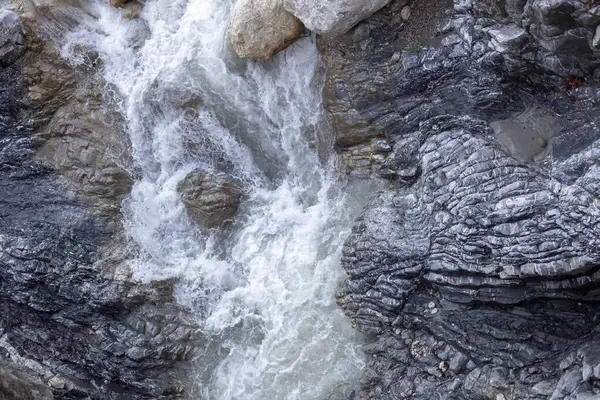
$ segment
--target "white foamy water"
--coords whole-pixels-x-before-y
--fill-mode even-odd
[[[114,100],[127,120],[137,178],[130,197],[123,202],[124,220],[127,232],[142,252],[132,265],[136,278],[145,281],[170,277],[179,278],[178,300],[198,314],[202,329],[223,351],[200,353],[194,395],[201,399],[324,399],[340,385],[355,382],[364,363],[359,337],[335,303],[334,293],[343,273],[339,264],[341,248],[361,203],[351,197],[330,169],[319,162],[313,139],[318,129],[323,129],[319,61],[313,38],[305,39],[267,63],[246,63],[236,58],[226,44],[225,31],[232,0],[147,0],[139,21],[128,21],[103,2],[92,3],[90,11],[98,19],[68,36],[62,53],[74,62],[85,62],[85,47],[99,52],[108,86],[105,94]],[[177,192],[177,184],[196,168],[226,171],[244,183],[248,195],[228,234],[201,231],[189,218]]]

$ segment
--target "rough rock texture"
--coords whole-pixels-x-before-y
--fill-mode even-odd
[[[129,164],[129,145],[122,117],[109,106],[104,104],[99,88],[101,84],[95,76],[87,71],[74,70],[62,62],[52,43],[40,44],[39,53],[26,62],[24,71],[28,87],[27,98],[44,105],[34,117],[37,124],[47,122],[38,132],[38,139],[43,144],[39,147],[38,156],[68,179],[95,205],[106,211],[119,211],[121,199],[129,192],[133,182],[126,169]]]
[[[320,47],[330,68],[325,100],[338,121],[361,120],[357,129],[366,133],[365,142],[381,137],[391,149],[377,170],[391,182],[364,210],[345,246],[342,261],[348,275],[337,300],[359,329],[372,335],[373,341],[365,348],[372,358],[356,398],[393,399],[590,399],[600,396],[600,307],[600,246],[598,165],[600,92],[596,78],[600,64],[592,42],[599,18],[592,4],[573,1],[459,1],[440,12],[440,2],[412,2],[410,19],[403,21],[401,10],[408,2],[398,0],[335,41],[321,40]],[[435,38],[419,29],[438,24],[442,27]],[[338,127],[343,133],[352,124]]]
[[[138,18],[141,11],[143,7],[143,3],[136,0],[110,0],[110,4],[114,7],[123,9],[123,17],[127,19],[133,19]]]
[[[241,58],[259,60],[269,59],[278,52],[286,48],[300,38],[303,30],[303,25],[297,18],[283,8],[283,0],[237,0],[231,12],[227,33],[230,42],[234,50]]]
[[[311,0],[283,0],[283,4],[284,8],[300,19],[308,29],[319,34],[326,34],[332,36],[336,36],[345,33],[358,23],[371,15],[389,3],[390,0],[335,0],[331,1]]]
[[[234,217],[237,212],[242,196],[242,189],[235,181],[224,173],[208,173],[200,170],[190,173],[179,185],[179,189],[183,201],[187,208],[189,215],[200,225],[206,228],[213,228],[218,226]]]
[[[128,185],[124,170],[116,166],[113,150],[126,148],[118,121],[111,125],[100,121],[95,116],[105,115],[92,87],[91,74],[82,69],[73,70],[60,62],[48,44],[36,38],[37,28],[34,19],[22,26],[16,12],[3,8],[0,12],[0,49],[11,57],[2,59],[0,69],[0,248],[0,398],[31,399],[60,399],[149,399],[181,397],[187,381],[186,362],[201,339],[192,318],[177,307],[172,292],[173,282],[154,282],[144,285],[133,282],[126,264],[128,258],[121,225],[114,211]]]
[[[52,400],[53,396],[50,388],[42,383],[40,379],[36,380],[20,371],[7,365],[0,364],[0,398],[7,400]]]

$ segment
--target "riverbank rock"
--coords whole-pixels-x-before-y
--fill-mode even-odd
[[[391,182],[367,205],[344,246],[342,264],[349,275],[339,291],[338,302],[357,327],[375,340],[364,348],[371,357],[356,395],[357,399],[564,399],[596,398],[600,393],[594,374],[600,337],[600,271],[600,228],[598,224],[598,170],[600,85],[597,79],[600,60],[592,46],[596,23],[593,7],[569,1],[486,2],[478,1],[443,2],[395,1],[335,41],[321,36],[319,45],[328,66],[326,108],[333,104],[334,121],[361,121],[360,125],[337,125],[341,131],[365,132],[364,144],[380,136],[391,146],[377,173]],[[408,5],[411,17],[403,20],[401,10]]]
[[[283,7],[303,22],[308,29],[319,34],[326,34],[332,36],[336,36],[344,33],[348,31],[361,21],[367,18],[390,2],[390,0],[337,0],[324,2],[319,0],[283,0]]]
[[[2,23],[10,22],[10,29],[0,29],[0,47],[15,55],[0,65],[0,230],[0,398],[33,399],[125,398],[130,399],[178,398],[184,395],[188,381],[187,364],[202,341],[194,318],[177,305],[173,292],[174,280],[143,283],[133,281],[128,263],[137,253],[127,242],[117,210],[121,199],[129,190],[130,178],[118,161],[129,146],[119,120],[102,119],[116,113],[98,95],[94,67],[72,67],[61,61],[53,45],[40,38],[55,28],[45,13],[43,30],[29,14],[27,18],[1,18]],[[13,12],[18,16],[23,10],[3,7],[0,15]]]
[[[231,12],[227,33],[230,43],[237,54],[242,58],[256,60],[265,60],[270,58],[275,54],[283,50],[300,38],[303,30],[303,25],[299,20],[283,8],[283,0],[237,0]]]
[[[45,385],[40,381],[8,365],[0,363],[0,397],[4,400],[53,400],[54,398],[49,387]]]
[[[192,219],[200,225],[206,228],[213,228],[222,224],[236,215],[242,196],[242,189],[235,181],[224,173],[210,173],[198,170],[191,173],[180,183],[179,188],[182,198]]]

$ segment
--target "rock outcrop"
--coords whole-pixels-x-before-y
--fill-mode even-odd
[[[186,364],[201,340],[193,318],[176,305],[171,281],[141,284],[132,280],[127,261],[136,250],[127,246],[117,209],[122,197],[128,192],[131,181],[121,161],[128,144],[119,119],[107,118],[117,114],[97,95],[94,69],[74,68],[63,63],[51,44],[38,38],[36,19],[19,20],[19,10],[3,7],[0,12],[0,50],[4,55],[0,68],[0,250],[0,398],[15,399],[120,399],[176,398],[181,396],[188,382]]]
[[[348,274],[337,300],[358,328],[375,339],[365,348],[372,358],[356,398],[401,399],[592,399],[600,394],[598,383],[600,331],[598,302],[600,298],[600,239],[597,160],[600,132],[596,126],[600,114],[599,55],[593,47],[598,17],[594,4],[569,1],[505,1],[410,2],[398,0],[335,41],[322,38],[320,45],[329,68],[325,101],[338,121],[356,121],[360,124],[337,124],[342,138],[365,132],[364,143],[382,139],[391,150],[380,162],[376,172],[391,182],[364,210],[345,246],[342,262]],[[402,17],[402,8],[410,6],[408,19]]]
[[[347,32],[358,23],[371,15],[389,3],[390,0],[335,0],[331,1],[309,0],[283,0],[283,7],[301,20],[307,28],[316,33],[332,36],[336,36]]]
[[[187,208],[189,214],[194,221],[204,228],[216,228],[236,215],[242,196],[242,188],[231,178],[224,173],[209,173],[198,170],[189,174],[179,185],[179,189],[183,201]]]
[[[231,12],[227,35],[234,50],[242,59],[265,60],[270,58],[275,54],[283,50],[300,38],[303,30],[303,25],[297,18],[283,8],[283,0],[237,0]]]

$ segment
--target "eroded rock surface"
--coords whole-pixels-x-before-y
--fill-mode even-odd
[[[20,20],[19,15],[23,10],[2,8],[0,22],[0,50],[12,57],[3,59],[0,68],[0,236],[0,398],[33,399],[152,399],[181,397],[188,383],[186,365],[201,339],[193,319],[176,305],[171,281],[142,284],[133,281],[126,261],[136,255],[126,245],[120,219],[115,212],[121,199],[129,190],[130,178],[118,162],[128,145],[119,120],[103,118],[115,112],[97,96],[92,70],[68,67],[60,60],[51,44],[38,38],[36,20]]]
[[[389,3],[390,0],[335,0],[331,1],[309,0],[283,0],[284,7],[302,21],[307,28],[319,34],[326,34],[332,36],[336,36],[345,33],[361,21],[365,19]]]
[[[440,11],[440,2],[395,2],[335,41],[320,41],[329,68],[327,99],[338,121],[359,120],[367,144],[376,136],[391,148],[376,170],[391,183],[365,208],[344,248],[343,265],[348,275],[337,300],[359,329],[374,336],[366,350],[373,357],[356,398],[401,399],[588,399],[600,395],[596,372],[599,368],[600,239],[597,161],[600,132],[597,127],[600,93],[597,80],[598,56],[592,46],[597,17],[592,4],[567,1],[457,1]],[[436,36],[418,32],[424,21],[440,27]],[[402,9],[408,5],[412,11],[408,19],[402,18]],[[357,125],[337,126],[342,132]]]
[[[283,0],[237,0],[231,12],[227,33],[230,42],[234,50],[241,58],[257,60],[270,59],[273,55],[286,48],[300,38],[304,27],[296,17],[283,8]]]
[[[242,196],[242,189],[238,183],[224,173],[210,173],[200,170],[191,172],[180,184],[179,189],[183,201],[187,208],[189,215],[200,225],[206,228],[215,228],[236,215]]]

